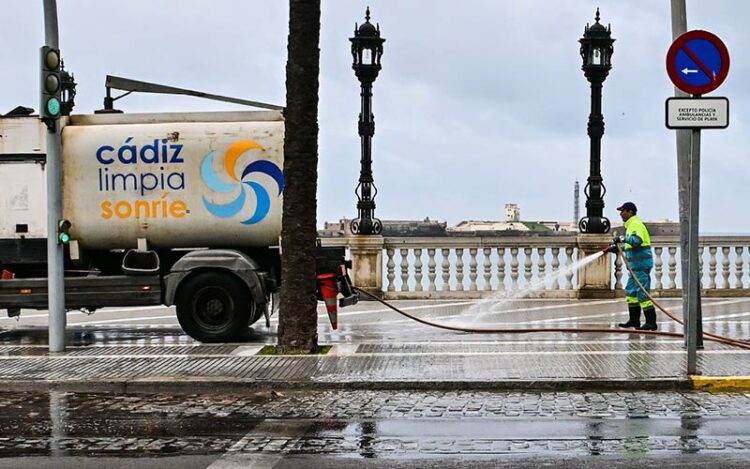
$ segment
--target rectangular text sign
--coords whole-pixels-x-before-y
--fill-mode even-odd
[[[666,101],[666,126],[671,129],[704,129],[717,128],[722,129],[728,127],[729,121],[729,102],[727,98],[723,97],[717,97],[715,98],[668,98]]]

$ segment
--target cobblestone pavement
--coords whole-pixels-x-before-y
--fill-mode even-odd
[[[46,347],[0,346],[0,377],[11,387],[15,381],[23,390],[47,383],[65,386],[78,383],[77,391],[99,385],[98,390],[120,383],[123,390],[129,386],[146,386],[156,383],[168,388],[178,382],[186,386],[202,381],[227,385],[242,383],[263,387],[288,386],[314,387],[329,386],[431,389],[434,385],[449,388],[532,386],[566,389],[596,386],[639,388],[651,384],[673,389],[679,386],[690,387],[685,372],[685,354],[680,340],[658,341],[635,339],[630,341],[599,339],[591,342],[561,339],[551,341],[500,337],[494,343],[433,343],[336,345],[328,356],[256,356],[261,346],[192,344],[173,346],[160,345],[138,346],[107,345],[73,346],[63,355],[47,356]],[[698,355],[698,368],[706,376],[747,375],[750,368],[750,353],[723,345],[708,344]]]
[[[6,394],[0,397],[0,458],[81,456],[92,457],[148,457],[178,455],[215,455],[218,460],[262,456],[277,461],[294,455],[347,456],[359,458],[408,458],[447,455],[460,456],[517,455],[553,457],[591,455],[621,457],[720,453],[750,460],[750,393],[644,392],[569,393],[495,392],[279,391],[215,395],[51,393]]]

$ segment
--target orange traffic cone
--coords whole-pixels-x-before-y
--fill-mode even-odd
[[[338,292],[336,286],[335,275],[332,273],[325,273],[317,276],[318,284],[320,295],[325,303],[328,315],[332,327],[335,331],[337,328],[337,298]]]

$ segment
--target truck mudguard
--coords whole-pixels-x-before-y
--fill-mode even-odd
[[[224,270],[239,277],[251,292],[254,302],[260,304],[265,303],[266,296],[265,287],[262,280],[263,276],[259,273],[260,267],[255,261],[245,254],[234,250],[199,250],[190,252],[178,260],[172,267],[169,274],[165,275],[164,305],[173,305],[180,283],[192,273],[198,270]]]

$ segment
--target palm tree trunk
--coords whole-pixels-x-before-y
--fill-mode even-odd
[[[320,0],[290,0],[289,16],[288,57],[286,72],[286,100],[284,154],[284,175],[287,182],[283,201],[281,259],[282,284],[279,317],[278,349],[280,353],[296,352],[313,352],[317,347],[317,305],[315,272],[316,232],[318,141],[319,47],[320,25]]]

